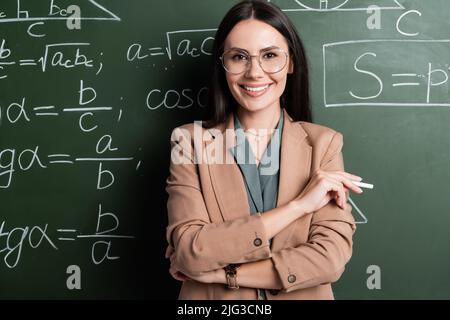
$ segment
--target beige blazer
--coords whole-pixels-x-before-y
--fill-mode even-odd
[[[270,258],[283,286],[282,290],[266,290],[267,299],[334,299],[330,283],[339,279],[352,253],[352,237],[356,228],[349,204],[344,211],[332,202],[316,212],[296,220],[274,237],[270,246],[259,214],[251,216],[243,176],[228,149],[236,143],[234,134],[225,136],[225,129],[234,129],[232,114],[226,122],[212,129],[204,129],[198,124],[189,124],[176,128],[172,134],[172,157],[166,189],[169,195],[167,206],[168,214],[167,241],[175,250],[174,262],[183,272],[196,273],[222,268],[231,263],[244,263]],[[307,184],[312,174],[317,170],[344,170],[342,153],[343,139],[341,134],[326,127],[305,122],[295,122],[285,111],[280,157],[279,188],[277,206],[283,205],[297,197]],[[257,290],[252,288],[228,289],[224,284],[206,284],[194,281],[184,281],[179,295],[179,299],[257,299]],[[214,152],[212,146],[222,150],[226,156],[231,156],[231,163],[213,163]],[[184,159],[181,164],[174,164],[175,155]],[[194,133],[203,135],[203,141],[194,140]]]

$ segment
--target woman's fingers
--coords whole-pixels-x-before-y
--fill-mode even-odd
[[[190,279],[190,278],[175,268],[171,267],[170,266],[169,272],[173,278],[179,281],[184,281]]]
[[[336,200],[337,205],[343,209],[345,209],[346,197],[345,192],[343,187],[339,187],[337,191]]]
[[[361,181],[361,178],[357,176],[344,172],[334,171],[336,172],[326,172],[327,175],[342,183],[345,187],[351,190],[356,193],[362,193],[363,191],[362,189],[353,183],[353,181]]]
[[[185,281],[190,279],[189,277],[184,274],[174,267],[174,251],[173,247],[169,246],[168,246],[166,250],[165,257],[170,259],[171,265],[169,269],[169,272],[173,278],[179,281]]]
[[[169,258],[171,256],[174,251],[173,247],[169,245],[166,249],[165,256],[165,258]]]
[[[356,175],[343,171],[326,171],[318,170],[318,172],[326,174],[336,174],[341,175],[347,178],[348,179],[358,181],[362,181],[362,177]]]
[[[332,200],[341,208],[345,210],[347,202],[349,191],[350,190],[357,193],[361,193],[362,189],[358,186],[354,184],[354,182],[363,180],[361,177],[342,171],[329,171],[317,170],[307,185],[297,198],[302,205],[304,212],[311,213],[316,211],[324,206]]]
[[[335,200],[336,204],[343,209],[345,209],[346,198],[345,191],[343,184],[338,180],[336,180],[332,177],[328,177],[326,181],[327,185],[328,192],[332,192],[334,194],[331,198]]]
[[[336,203],[341,209],[345,209],[345,205],[346,201],[345,191],[342,190],[344,189],[339,188],[338,191],[335,192],[335,196],[334,199]]]
[[[183,277],[178,275],[178,273],[174,273],[173,275],[172,273],[172,277],[176,280],[180,281],[184,281],[187,280]]]
[[[190,280],[190,277],[189,277],[174,267],[174,254],[173,256],[174,250],[172,249],[169,254],[170,254],[169,259],[170,257],[171,265],[169,269],[169,272],[173,278],[179,281],[183,281]]]
[[[348,177],[348,178],[352,180],[361,181],[363,180],[362,177],[346,172],[339,172],[341,173]]]
[[[175,274],[175,278],[180,281],[185,281],[189,279],[189,277],[188,277],[182,273],[180,272],[176,272]]]
[[[342,178],[341,182],[343,183],[345,187],[346,187],[354,192],[358,193],[362,193],[363,191],[363,190],[352,182],[352,180],[346,178]]]

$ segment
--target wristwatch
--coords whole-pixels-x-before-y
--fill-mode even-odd
[[[224,268],[229,289],[239,289],[239,286],[237,280],[237,271],[241,264],[230,264]]]

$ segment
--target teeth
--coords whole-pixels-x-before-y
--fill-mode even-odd
[[[268,85],[266,85],[262,87],[249,87],[244,85],[242,86],[245,90],[253,92],[259,92],[264,90],[270,86]]]

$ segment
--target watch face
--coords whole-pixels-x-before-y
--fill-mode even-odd
[[[227,266],[224,269],[227,271],[234,271],[241,265],[237,264],[231,264]]]

